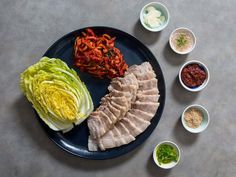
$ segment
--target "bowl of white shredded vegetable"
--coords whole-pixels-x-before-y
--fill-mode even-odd
[[[168,25],[169,19],[169,12],[166,6],[158,2],[153,2],[146,4],[142,9],[140,13],[140,21],[144,28],[145,28],[150,31],[155,32],[161,31],[162,30]]]

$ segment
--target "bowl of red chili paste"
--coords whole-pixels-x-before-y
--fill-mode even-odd
[[[181,67],[181,68],[179,72],[179,79],[182,86],[189,91],[196,92],[200,91],[205,88],[209,80],[210,76],[208,68],[202,62],[194,60],[191,61],[187,62]]]

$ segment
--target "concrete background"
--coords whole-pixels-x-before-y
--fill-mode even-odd
[[[0,177],[7,177],[71,177],[75,176],[94,177],[131,177],[135,176],[140,177],[150,176],[167,177],[236,177],[236,128],[235,124],[236,74],[235,66],[236,36],[235,30],[236,26],[235,15],[236,0],[217,1],[213,0],[206,1],[202,0],[195,1],[189,0],[161,0],[169,9],[171,16],[169,24],[165,30],[160,33],[152,33],[145,30],[139,23],[139,13],[142,7],[150,1],[138,0],[129,1],[121,0],[95,0],[91,1],[65,0],[58,1],[48,0],[10,0],[0,0],[0,124]],[[50,141],[36,120],[30,105],[22,95],[18,87],[19,81],[19,74],[27,67],[37,61],[51,44],[63,35],[73,30],[92,25],[103,25],[121,29],[135,36],[148,46],[155,55],[163,70],[166,81],[167,94],[164,112],[159,124],[148,140],[141,146],[134,151],[124,156],[112,160],[96,161],[81,159],[66,153]],[[176,77],[182,64],[192,59],[197,59],[205,63],[209,68],[211,75],[211,80],[203,92],[193,94],[186,91],[181,87]],[[185,131],[178,120],[184,108],[193,103],[201,104],[207,108],[211,117],[210,125],[206,131],[198,135],[194,135]],[[173,170],[162,170],[156,167],[151,158],[151,154],[155,145],[162,140],[172,140],[180,146],[182,153],[181,161]],[[180,26],[188,27],[193,30],[197,37],[197,45],[193,52],[186,56],[181,56],[172,52],[167,43],[171,31]]]

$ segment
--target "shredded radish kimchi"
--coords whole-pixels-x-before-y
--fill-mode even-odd
[[[76,38],[74,46],[74,63],[81,71],[90,73],[91,74],[97,77],[102,78],[106,77],[111,78],[122,76],[123,76],[125,71],[127,70],[128,66],[125,62],[121,53],[120,50],[115,47],[115,37],[111,37],[110,35],[106,34],[102,34],[101,36],[97,36],[93,31],[92,29],[86,29],[86,31],[81,33],[83,34],[82,35]]]

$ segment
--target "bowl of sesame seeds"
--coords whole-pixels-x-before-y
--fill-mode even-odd
[[[182,122],[184,128],[188,131],[192,133],[199,133],[205,130],[208,126],[210,121],[210,117],[208,112],[203,106],[196,104],[192,105],[191,105],[186,108],[185,109],[182,114],[181,118],[181,122]]]

